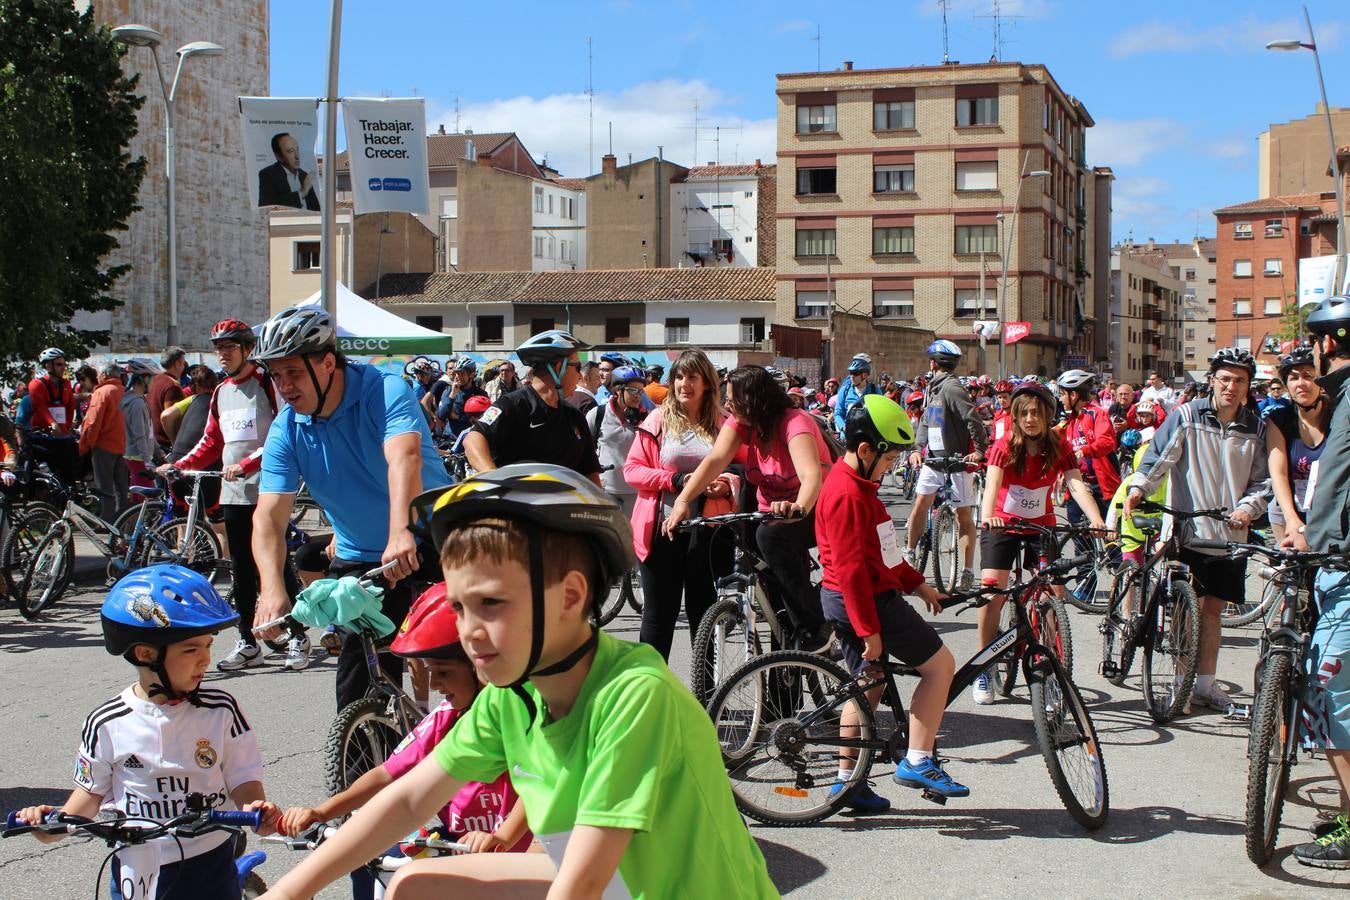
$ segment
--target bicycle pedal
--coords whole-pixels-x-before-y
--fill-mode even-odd
[[[1228,721],[1241,722],[1250,722],[1252,709],[1250,705],[1240,703],[1230,702],[1225,712],[1224,718]]]
[[[1099,673],[1105,678],[1113,678],[1119,676],[1119,668],[1115,663],[1108,661],[1103,661],[1099,667]]]
[[[945,806],[949,798],[941,794],[932,791],[928,789],[921,790],[921,797],[940,806]]]

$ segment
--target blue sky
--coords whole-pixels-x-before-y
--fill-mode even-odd
[[[934,64],[943,56],[938,0],[883,4],[835,0],[824,19],[817,4],[752,2],[704,3],[597,0],[587,3],[461,3],[444,0],[346,0],[339,90],[346,96],[426,96],[430,127],[454,128],[458,98],[460,129],[516,131],[536,157],[546,157],[568,177],[588,174],[587,37],[593,41],[595,159],[605,151],[610,121],[619,158],[646,158],[664,144],[666,158],[681,163],[768,160],[774,156],[774,75],[818,68],[836,68],[847,58],[860,68]],[[1298,4],[1263,0],[1106,3],[1099,0],[1003,0],[1003,59],[1046,64],[1062,88],[1081,99],[1098,124],[1087,138],[1090,164],[1111,166],[1116,174],[1113,230],[1116,238],[1187,240],[1197,231],[1213,235],[1212,209],[1257,195],[1256,136],[1270,124],[1310,114],[1318,98],[1312,54],[1268,52],[1267,39],[1307,36]],[[271,4],[271,93],[282,97],[323,94],[330,6],[327,0],[280,0]],[[1350,107],[1350,7],[1342,0],[1310,0],[1331,105]],[[993,45],[992,0],[951,0],[948,13],[950,58],[968,62],[988,61]],[[695,100],[699,105],[698,143],[695,151]]]

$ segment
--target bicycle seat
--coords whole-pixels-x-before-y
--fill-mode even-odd
[[[968,465],[962,457],[941,457],[939,458],[930,458],[925,461],[924,465],[938,472],[946,474],[955,474],[967,472]]]
[[[155,487],[133,486],[129,489],[132,494],[143,497],[148,499],[161,497],[164,492],[162,488]]]

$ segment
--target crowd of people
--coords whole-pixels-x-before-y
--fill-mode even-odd
[[[137,682],[88,717],[68,813],[148,802],[141,773],[124,772],[127,755],[169,766],[189,720],[216,731],[208,780],[231,804],[263,810],[267,828],[289,832],[362,807],[342,829],[275,887],[277,897],[308,896],[444,808],[445,824],[478,849],[528,849],[536,836],[549,856],[511,853],[421,861],[401,871],[389,896],[409,898],[501,879],[597,896],[612,884],[637,894],[679,880],[685,893],[775,896],[762,856],[736,813],[711,721],[666,666],[682,610],[692,636],[733,562],[733,546],[714,530],[681,527],[688,520],[737,510],[764,513],[745,539],[766,564],[764,587],[785,619],[788,646],[838,655],[854,675],[887,654],[918,670],[908,750],[891,777],[898,784],[956,798],[969,793],[932,753],[956,664],[940,636],[904,595],[938,612],[944,598],[916,567],[916,543],[940,491],[957,510],[961,569],[955,589],[1006,585],[1017,560],[1053,552],[1019,526],[1053,525],[1058,507],[1104,536],[1153,496],[1177,508],[1226,508],[1228,519],[1174,522],[1203,610],[1193,703],[1226,711],[1230,700],[1216,682],[1221,609],[1245,597],[1246,562],[1194,543],[1245,540],[1254,521],[1267,516],[1286,546],[1328,550],[1350,538],[1350,401],[1350,300],[1333,297],[1307,319],[1313,342],[1281,356],[1278,381],[1255,391],[1256,359],[1237,347],[1218,351],[1203,382],[1178,391],[1155,372],[1141,389],[1075,369],[1053,378],[965,376],[962,349],[944,339],[927,347],[927,370],[910,380],[871,377],[871,358],[862,352],[818,389],[789,373],[752,364],[721,370],[698,348],[647,368],[556,329],[533,335],[488,373],[469,358],[412,361],[402,377],[344,358],[329,314],[311,307],[283,310],[255,331],[234,319],[211,331],[220,371],[188,365],[176,347],[152,363],[111,364],[67,382],[61,351],[42,353],[43,373],[16,394],[21,439],[70,442],[70,458],[87,464],[105,517],[124,507],[131,478],[216,466],[223,477],[218,501],[234,573],[233,608],[194,573],[167,565],[128,576],[111,589],[102,611],[107,648],[136,666]],[[301,482],[333,523],[321,565],[332,578],[383,568],[382,614],[402,626],[385,670],[401,680],[404,658],[419,660],[445,698],[383,767],[332,799],[284,811],[265,799],[256,740],[230,694],[200,688],[215,632],[237,625],[240,638],[217,667],[236,672],[259,663],[259,639],[288,639],[287,667],[304,667],[311,647],[290,613],[298,592],[284,539]],[[1317,579],[1321,615],[1311,648],[1309,740],[1325,750],[1343,790],[1350,782],[1350,677],[1340,666],[1350,646],[1350,576],[1327,569]],[[593,625],[599,603],[635,568],[644,593],[638,644],[620,642]],[[367,693],[369,678],[360,639],[349,634],[338,649],[335,697],[339,710]],[[1350,867],[1350,827],[1343,816],[1293,855],[1311,866]],[[887,473],[906,465],[920,469],[903,541],[879,492]],[[842,755],[834,791],[861,814],[890,808]],[[225,850],[206,840],[180,864],[194,886],[219,875]],[[466,789],[494,811],[469,828],[460,799]],[[995,603],[980,609],[979,635],[992,639],[1000,611]],[[983,677],[972,688],[976,704],[995,702]],[[35,823],[53,807],[23,811]]]

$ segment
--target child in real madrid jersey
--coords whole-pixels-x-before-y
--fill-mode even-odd
[[[163,822],[185,812],[188,794],[202,794],[209,806],[263,811],[262,833],[272,832],[281,813],[264,799],[262,763],[254,733],[234,698],[225,691],[200,688],[202,677],[210,666],[212,635],[236,623],[237,615],[204,576],[177,565],[155,565],[126,575],[111,590],[100,611],[106,649],[137,666],[139,680],[89,714],[83,727],[74,770],[75,788],[60,811],[92,818],[102,809],[114,809],[132,818]],[[231,835],[218,831],[191,838],[162,837],[159,899],[237,900],[239,894]],[[27,824],[38,824],[55,808],[43,804],[22,810],[18,817]],[[60,837],[33,833],[45,843]],[[112,879],[117,882],[117,860]]]

